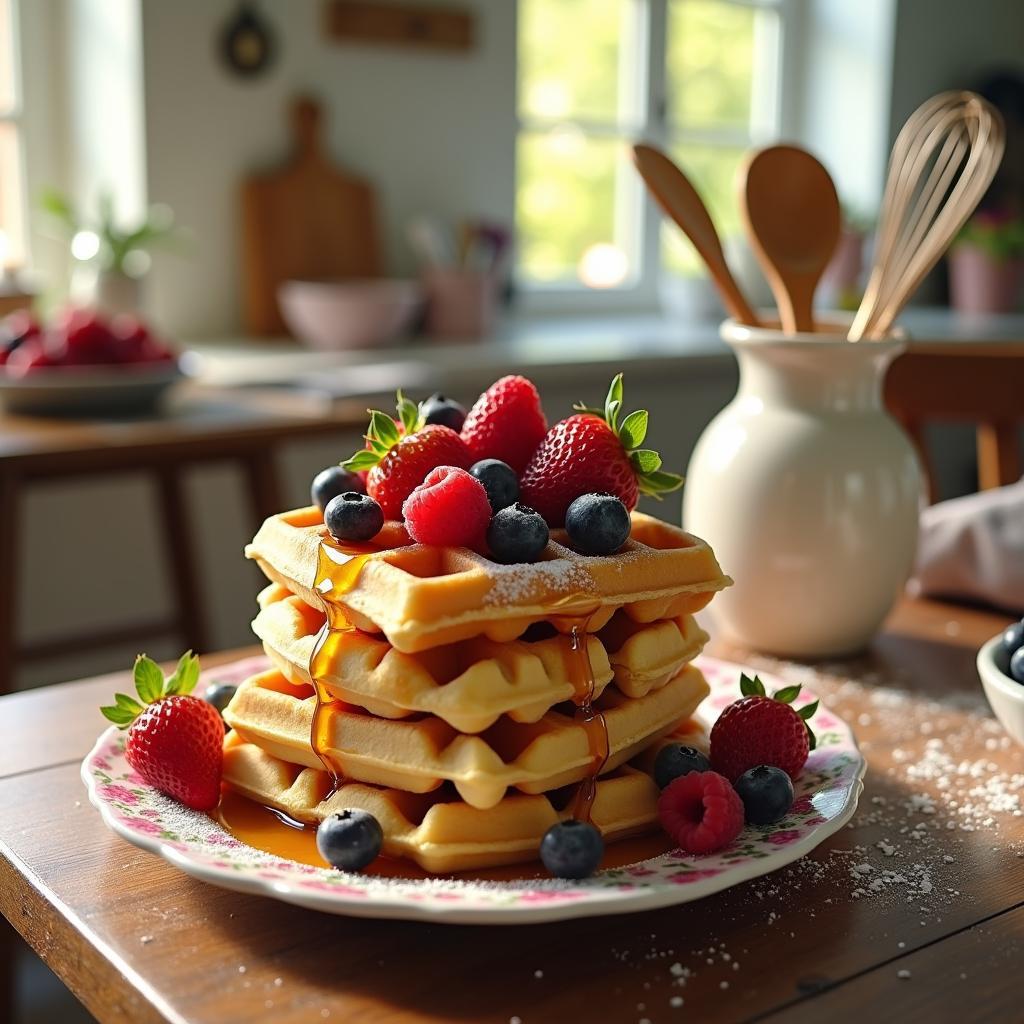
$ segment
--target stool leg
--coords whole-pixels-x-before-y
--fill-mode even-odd
[[[17,480],[12,474],[0,474],[0,695],[11,692],[14,687],[17,662],[17,596],[18,524]]]
[[[243,459],[252,512],[257,529],[265,519],[284,510],[273,455],[268,449],[250,452]]]
[[[185,499],[181,466],[172,466],[157,469],[158,494],[166,544],[165,548],[176,605],[177,622],[184,644],[196,653],[209,650],[203,611],[203,597],[194,540],[189,524],[188,510]]]

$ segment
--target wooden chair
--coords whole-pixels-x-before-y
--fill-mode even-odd
[[[894,361],[886,378],[884,396],[886,405],[907,431],[917,447],[926,476],[930,502],[937,498],[934,471],[924,444],[924,424],[930,421],[967,421],[976,424],[976,434],[979,489],[984,490],[1017,482],[1022,472],[1018,436],[1019,423],[1024,422],[1024,343],[941,343],[914,345]]]

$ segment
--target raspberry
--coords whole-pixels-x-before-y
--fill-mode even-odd
[[[491,515],[491,508],[485,488],[479,481],[464,469],[450,466],[441,466],[432,470],[404,502],[402,509],[409,535],[419,543],[452,547],[464,546],[477,548],[481,546]]]
[[[795,780],[807,759],[809,748],[809,734],[803,720],[789,704],[761,696],[747,696],[725,708],[712,728],[710,739],[710,757],[712,768],[733,782],[749,769],[763,765],[777,766]]]
[[[726,778],[714,771],[689,773],[674,780],[661,793],[658,803],[659,815],[663,828],[685,853],[706,854],[722,849],[732,843],[740,833],[744,825],[744,808],[741,800]]]

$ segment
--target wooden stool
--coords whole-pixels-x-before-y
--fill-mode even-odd
[[[363,417],[310,410],[300,396],[232,396],[219,401],[194,388],[192,401],[178,405],[172,415],[132,423],[128,432],[124,422],[64,421],[0,415],[0,653],[0,694],[13,690],[16,667],[28,661],[175,634],[184,646],[199,652],[209,650],[199,564],[184,491],[185,472],[197,464],[221,461],[233,462],[242,468],[254,527],[283,508],[273,454],[279,444],[301,438],[334,434],[363,423]],[[158,490],[164,552],[172,584],[174,612],[169,618],[129,624],[82,635],[64,635],[32,644],[18,644],[16,633],[18,583],[17,572],[19,502],[26,487],[37,481],[101,475],[141,474],[150,478]]]

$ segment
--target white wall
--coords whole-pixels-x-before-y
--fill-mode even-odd
[[[243,172],[277,162],[287,153],[286,112],[289,98],[305,90],[321,97],[329,110],[330,150],[336,160],[376,183],[382,208],[388,262],[393,273],[412,269],[401,229],[408,216],[426,210],[451,218],[483,214],[512,223],[514,194],[515,70],[515,0],[463,0],[477,15],[478,45],[466,55],[335,45],[322,33],[320,0],[281,0],[258,5],[279,35],[279,61],[265,76],[250,82],[230,75],[214,53],[216,34],[236,4],[231,0],[142,0],[148,190],[151,201],[167,202],[195,235],[194,253],[186,260],[163,254],[152,276],[151,313],[172,337],[233,334],[239,327],[239,235],[237,189]]]

